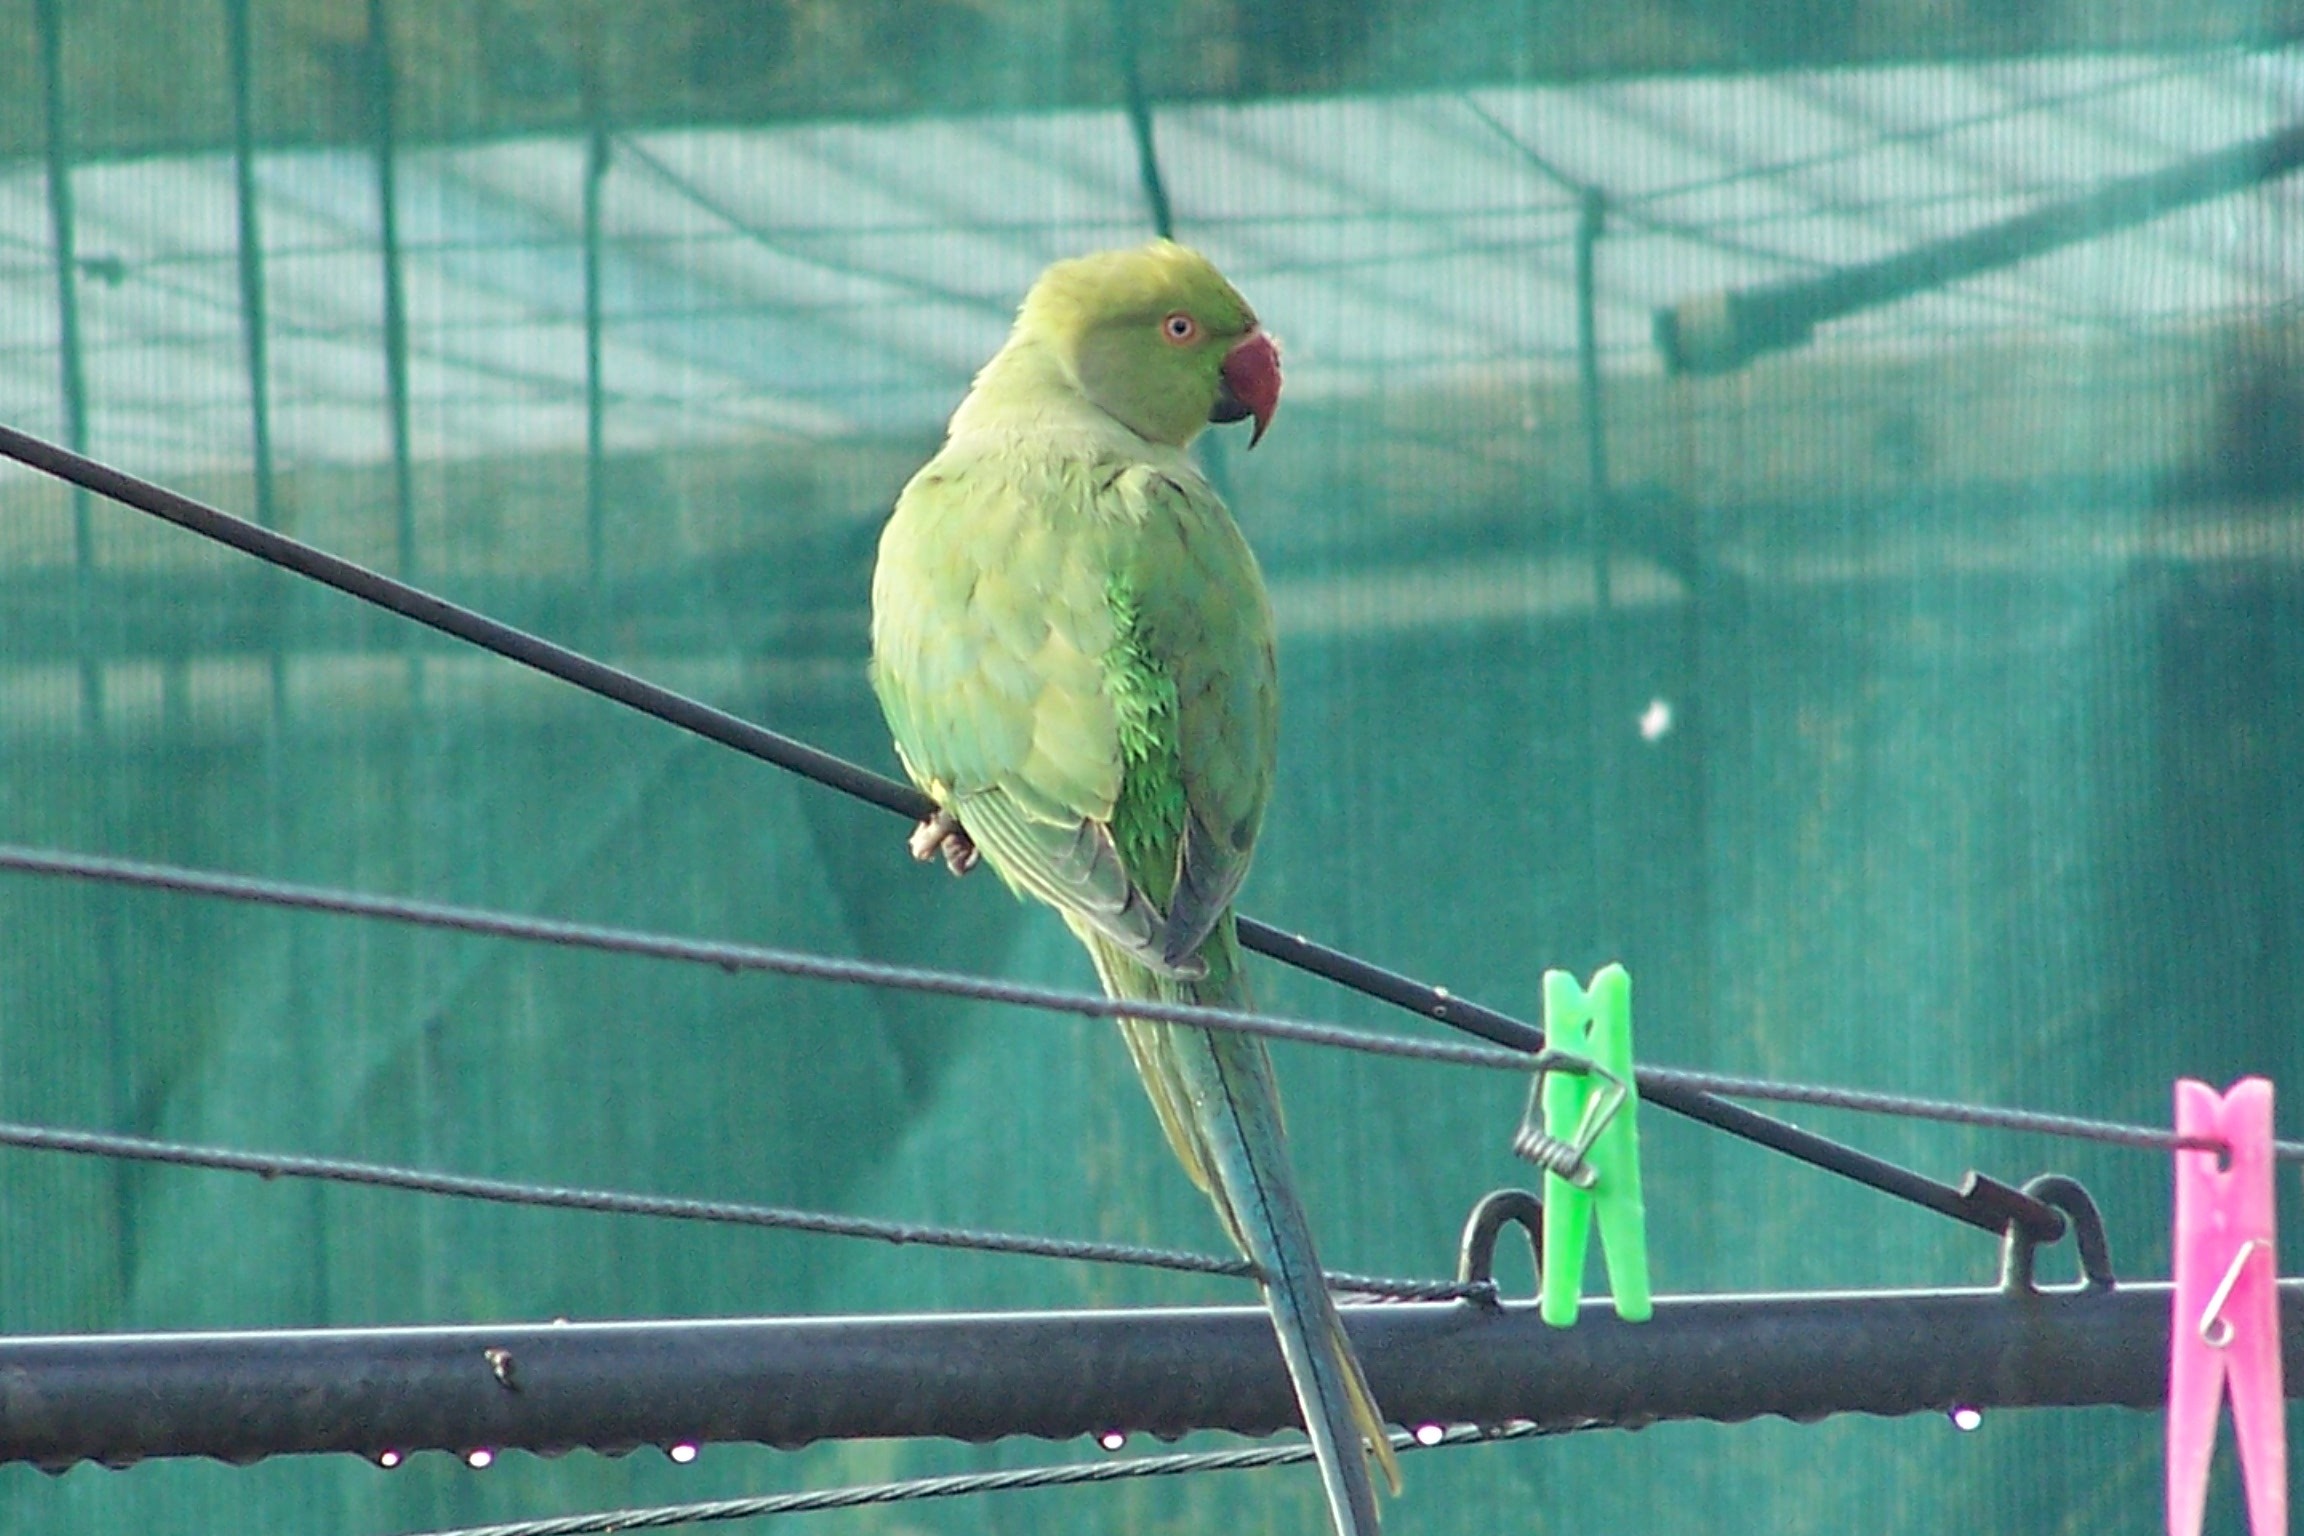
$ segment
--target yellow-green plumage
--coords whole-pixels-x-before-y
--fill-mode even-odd
[[[1231,911],[1272,785],[1278,714],[1271,611],[1256,563],[1232,518],[1184,451],[1214,411],[1233,419],[1231,358],[1262,349],[1277,396],[1277,361],[1247,305],[1202,257],[1166,241],[1053,266],[1027,297],[1010,340],[980,373],[941,450],[905,489],[883,535],[873,588],[873,680],[904,764],[1011,887],[1053,905],[1088,948],[1110,996],[1247,1005]],[[1261,1271],[1340,1533],[1373,1536],[1376,1518],[1361,1439],[1397,1482],[1384,1428],[1328,1298],[1290,1177],[1270,1069],[1260,1043],[1235,1035],[1124,1019],[1123,1032],[1172,1147]]]

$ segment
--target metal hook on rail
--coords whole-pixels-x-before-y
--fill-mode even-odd
[[[2104,1223],[2094,1200],[2079,1182],[2065,1175],[2049,1174],[2036,1177],[2023,1186],[2023,1194],[2063,1212],[2074,1237],[2082,1278],[2072,1290],[2095,1293],[2111,1292],[2116,1285]],[[2040,1290],[2035,1281],[2035,1260],[2041,1239],[2013,1221],[2004,1234],[2000,1288],[2010,1295],[2035,1294]]]
[[[1495,1249],[1504,1226],[1517,1223],[1527,1239],[1532,1267],[1541,1276],[1541,1238],[1543,1205],[1538,1197],[1528,1191],[1508,1188],[1490,1192],[1475,1205],[1467,1220],[1460,1242],[1457,1275],[1459,1283],[1486,1288],[1470,1299],[1491,1308],[1500,1305],[1500,1295],[1494,1276]]]

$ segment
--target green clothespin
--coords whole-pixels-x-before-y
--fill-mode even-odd
[[[1556,1069],[1540,1073],[1515,1150],[1545,1168],[1540,1314],[1546,1323],[1563,1328],[1576,1321],[1590,1228],[1597,1218],[1608,1280],[1618,1318],[1636,1323],[1652,1316],[1640,1171],[1631,1043],[1630,980],[1622,965],[1610,964],[1595,974],[1587,991],[1566,971],[1548,971],[1543,979],[1547,1047],[1588,1058],[1593,1070],[1585,1074]]]

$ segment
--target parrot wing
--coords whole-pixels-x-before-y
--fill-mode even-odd
[[[1142,533],[1131,585],[1132,642],[1173,686],[1174,763],[1182,794],[1181,813],[1159,845],[1160,870],[1139,869],[1163,903],[1167,928],[1164,958],[1169,969],[1198,952],[1229,909],[1245,877],[1271,785],[1277,748],[1277,690],[1269,603],[1253,556],[1217,495],[1199,476],[1175,476],[1147,470],[1124,477],[1112,490],[1139,504]],[[1131,774],[1158,772],[1151,762],[1130,763]]]
[[[1186,821],[1179,857],[1177,882],[1169,905],[1164,958],[1172,969],[1182,958],[1194,954],[1206,940],[1231,904],[1247,872],[1249,848],[1207,828],[1196,810]]]
[[[1107,825],[1078,815],[1050,818],[1033,815],[1013,791],[999,786],[955,795],[952,808],[971,838],[1008,882],[1080,921],[1147,965],[1175,971],[1167,961],[1169,926],[1125,868]]]
[[[873,679],[909,775],[957,816],[972,841],[1011,887],[1047,902],[1158,972],[1197,975],[1190,945],[1176,949],[1170,922],[1121,854],[1111,827],[1125,766],[1107,659],[1121,637],[1112,602],[1112,528],[1090,510],[1099,478],[1080,466],[1004,462],[1001,454],[933,460],[906,488],[884,533],[875,579]]]

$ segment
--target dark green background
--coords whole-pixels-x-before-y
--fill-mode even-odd
[[[1549,385],[1535,405],[1405,382],[1289,405],[1266,449],[1221,465],[1280,597],[1287,706],[1282,778],[1245,906],[1258,915],[1524,1015],[1546,967],[1628,963],[1652,1061],[2164,1123],[2174,1074],[2304,1081],[2304,425],[2292,302],[2241,324],[2045,351],[2004,406],[2021,434],[2070,446],[2054,474],[1961,453],[1977,394],[2009,387],[1974,350],[1909,359],[1888,383],[1820,346],[1715,383],[1633,380],[1611,394],[1616,489],[1591,524],[1572,394]],[[0,1111],[10,1118],[500,1175],[1213,1249],[1221,1234],[1169,1158],[1110,1030],[1074,1021],[11,878],[0,882]],[[185,549],[189,537],[94,507],[106,558],[71,629],[69,562],[0,569],[0,838],[1081,986],[1091,977],[1060,928],[981,877],[958,886],[904,858],[901,824],[729,753]],[[21,1332],[1242,1300],[1239,1285],[0,1153],[0,1328]],[[420,464],[412,492],[430,585],[892,771],[862,673],[865,587],[877,519],[931,434],[609,456],[601,584],[548,554],[582,546],[583,462]],[[1416,1456],[1387,1528],[1400,1532],[2158,1531],[2160,1419],[2108,1410],[1992,1414],[1973,1436],[1933,1418],[1684,1426]],[[607,8],[409,4],[393,6],[410,142],[579,123],[585,58],[607,57],[629,121],[739,121],[1116,100],[1112,12],[1098,6],[680,6],[642,35]],[[1188,7],[1155,23],[1147,73],[1162,99],[1372,91],[1444,81],[1992,56],[2117,43],[2179,49],[2283,34],[2278,6],[2064,8],[2027,30],[1986,7],[1901,5],[1835,28],[1796,8],[1649,1],[1604,26],[1559,6]],[[924,1444],[539,1461],[513,1454],[482,1474],[432,1455],[390,1474],[352,1460],[0,1471],[0,1531],[344,1535],[1026,1462],[1057,1448]],[[1496,1076],[1280,1049],[1307,1200],[1335,1268],[1441,1274],[1470,1203],[1527,1175],[1506,1151],[1525,1086]],[[1983,1236],[1653,1113],[1644,1119],[1653,1269],[1663,1292],[1984,1283],[1997,1255]],[[227,143],[220,6],[71,5],[67,77],[90,155]],[[1315,1480],[1296,1470],[806,1518],[837,1531],[1309,1531],[1319,1522]],[[2165,1274],[2166,1159],[1930,1125],[1816,1115],[1812,1123],[1935,1175],[2076,1173],[2104,1205],[2123,1274]],[[370,126],[313,79],[366,33],[362,6],[258,5],[268,142],[359,142]],[[197,662],[374,656],[364,688],[235,712],[203,704]],[[313,468],[286,483],[299,532],[391,526],[381,471]],[[2178,450],[2138,449],[2097,424],[2107,381],[2137,377],[2204,424]],[[1378,1010],[1266,967],[1260,999],[1284,1012],[1395,1024]],[[33,167],[43,145],[32,75],[0,90],[0,156]],[[80,655],[140,668],[95,718],[70,682]],[[1672,446],[1708,430],[1750,445],[1737,473],[1708,474]],[[21,475],[0,480],[0,519],[55,517],[58,496]],[[498,516],[547,553],[514,570],[472,530]],[[1617,556],[1622,606],[1590,603],[1591,527]],[[592,47],[526,59],[518,38],[565,32]],[[187,481],[244,510],[245,471]],[[29,0],[0,0],[0,32],[32,37]],[[2227,1457],[2210,1526],[2238,1529]],[[701,517],[736,529],[703,550],[677,533]],[[1635,729],[1653,698],[1674,712],[1658,740]]]

